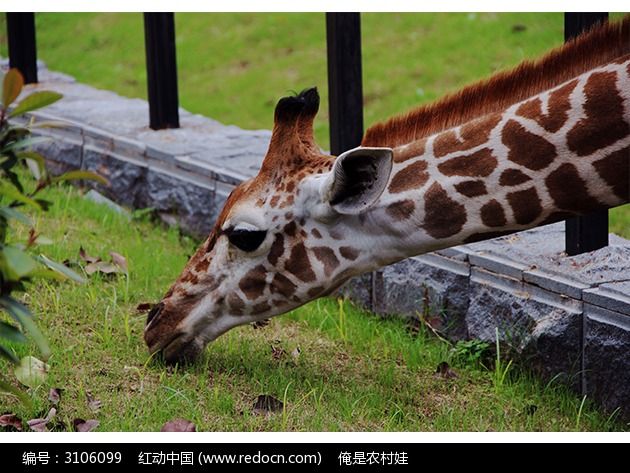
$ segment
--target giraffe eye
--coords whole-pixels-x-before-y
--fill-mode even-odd
[[[251,252],[257,249],[265,239],[267,232],[259,230],[235,229],[231,229],[226,232],[231,244],[244,251]]]

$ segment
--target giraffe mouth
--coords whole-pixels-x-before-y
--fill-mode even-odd
[[[152,345],[149,345],[149,351],[155,356],[168,364],[182,363],[186,364],[192,362],[198,358],[205,345],[195,338],[191,338],[183,332],[177,332],[168,338],[160,341]]]

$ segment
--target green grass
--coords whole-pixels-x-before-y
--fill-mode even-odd
[[[63,283],[41,283],[31,288],[26,301],[37,315],[52,347],[50,376],[45,384],[30,392],[35,407],[29,409],[7,395],[0,395],[0,413],[15,412],[25,420],[43,415],[48,409],[47,393],[52,386],[64,389],[57,418],[69,426],[76,417],[100,419],[99,431],[155,431],[174,416],[192,420],[199,430],[216,431],[321,431],[427,430],[432,431],[518,431],[615,430],[625,428],[555,382],[544,384],[518,367],[501,364],[489,370],[482,367],[473,356],[479,345],[469,348],[471,358],[453,356],[449,346],[422,330],[414,336],[401,320],[384,320],[358,310],[347,302],[323,298],[277,319],[261,330],[246,326],[233,330],[213,343],[198,362],[186,368],[170,368],[150,359],[141,337],[145,316],[134,311],[139,303],[158,300],[180,271],[196,244],[177,232],[142,220],[133,222],[103,206],[86,200],[75,187],[48,190],[45,197],[54,202],[51,212],[37,216],[36,228],[56,243],[41,249],[57,260],[77,261],[81,245],[90,255],[106,256],[113,249],[128,258],[129,277],[90,277],[86,285]],[[284,401],[284,411],[266,416],[253,414],[252,408],[257,395],[268,394]],[[448,361],[459,376],[451,380],[435,377],[436,368],[441,361]],[[88,393],[103,404],[96,415],[88,409]],[[15,346],[18,356],[37,352],[33,346]],[[278,360],[272,356],[271,345],[285,350],[287,355]],[[301,353],[296,360],[291,354],[299,346]],[[0,364],[3,373],[11,367]]]
[[[176,32],[180,103],[187,110],[248,129],[271,128],[275,103],[282,95],[314,85],[319,87],[322,97],[322,108],[315,123],[315,134],[321,146],[329,147],[328,131],[325,23],[323,13],[265,14],[230,13],[220,14],[177,13]],[[362,14],[362,33],[365,121],[367,126],[453,91],[466,84],[516,64],[525,58],[534,58],[563,42],[563,17],[561,13],[452,13],[384,14]],[[37,15],[38,55],[53,69],[71,74],[80,81],[127,96],[146,98],[146,79],[142,15],[138,13],[80,13],[64,14],[42,13]],[[610,230],[630,239],[630,205],[611,211]],[[3,14],[0,18],[0,54],[6,56],[5,20]],[[623,14],[612,14],[613,20]]]

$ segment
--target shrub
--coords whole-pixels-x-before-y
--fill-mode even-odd
[[[102,177],[86,171],[74,171],[55,177],[50,176],[46,169],[44,157],[32,150],[32,146],[49,138],[32,136],[32,129],[59,124],[49,122],[35,123],[32,118],[26,125],[10,124],[9,120],[57,101],[62,97],[59,93],[48,91],[37,91],[24,98],[15,107],[10,108],[23,90],[23,76],[15,69],[9,69],[2,81],[2,103],[0,107],[0,309],[10,317],[0,321],[0,357],[16,364],[20,361],[5,342],[22,343],[27,342],[26,333],[34,340],[44,360],[48,359],[50,351],[47,341],[36,325],[34,314],[14,295],[27,291],[30,283],[39,278],[59,280],[69,278],[82,283],[83,278],[65,266],[53,261],[38,251],[39,245],[46,243],[36,232],[26,211],[46,211],[50,205],[48,201],[41,199],[38,194],[47,187],[58,182],[74,179],[94,179],[106,183]],[[12,393],[24,401],[29,402],[23,392],[17,389],[0,372],[0,390]],[[26,241],[12,241],[11,227],[19,223],[30,227]],[[18,167],[26,167],[36,180],[35,187],[27,192],[22,181],[27,172],[20,171]]]

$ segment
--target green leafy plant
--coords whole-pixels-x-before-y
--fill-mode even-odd
[[[106,179],[88,171],[73,171],[53,178],[47,171],[43,156],[32,149],[33,145],[43,142],[50,138],[32,136],[32,129],[55,125],[49,122],[36,123],[32,118],[26,125],[12,124],[8,120],[56,102],[63,96],[55,92],[47,91],[37,91],[22,99],[15,107],[10,108],[22,91],[24,83],[22,75],[15,69],[9,69],[2,81],[2,103],[0,107],[0,310],[8,315],[0,323],[0,357],[17,365],[21,362],[5,342],[22,343],[27,341],[26,332],[38,346],[42,359],[47,360],[51,352],[47,341],[35,323],[35,318],[27,306],[14,295],[26,292],[29,284],[39,278],[58,280],[69,278],[78,282],[84,282],[82,277],[65,266],[53,261],[39,252],[39,246],[50,242],[36,232],[26,211],[46,211],[51,203],[38,196],[42,190],[58,182],[76,179],[93,179],[107,185]],[[31,227],[26,241],[12,241],[11,227],[18,222]],[[10,384],[4,376],[0,373],[0,390],[13,394],[23,401],[29,402],[24,393]],[[27,173],[18,169],[25,166],[35,178],[36,183],[33,189],[26,190],[22,180]]]
[[[469,340],[461,340],[456,343],[450,351],[454,361],[465,365],[474,366],[480,366],[487,359],[490,353],[490,345],[484,341],[476,339]]]

